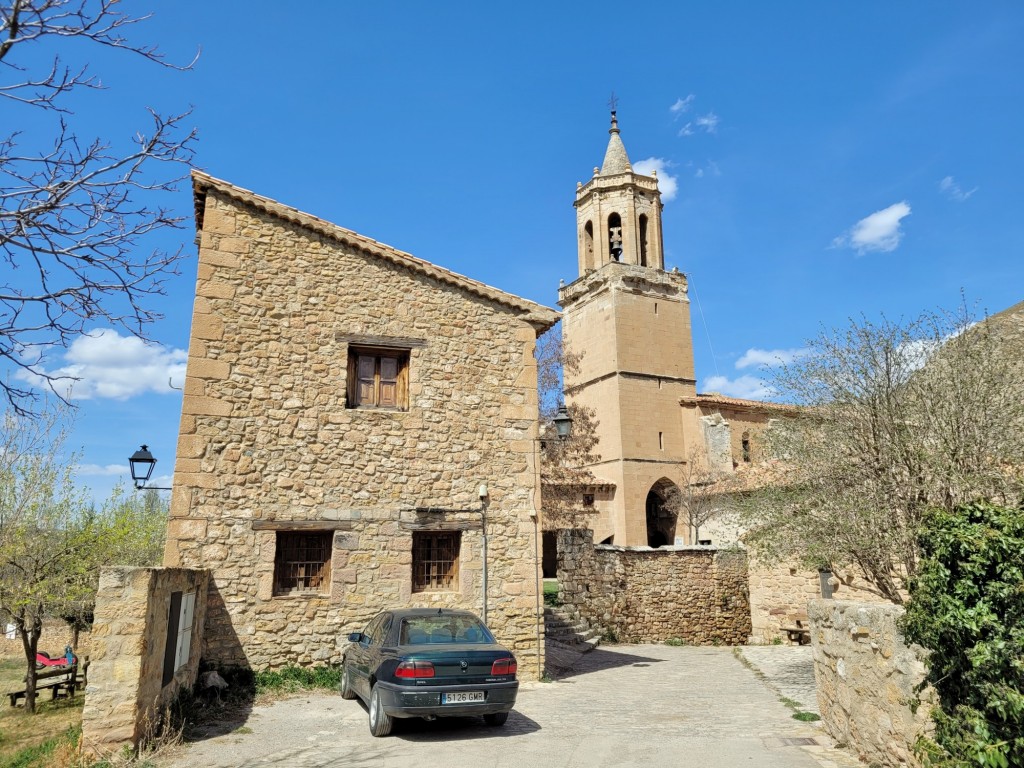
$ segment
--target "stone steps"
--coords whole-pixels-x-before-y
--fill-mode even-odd
[[[548,642],[569,650],[574,650],[578,652],[587,652],[598,646],[600,642],[599,636],[577,615],[572,615],[559,608],[546,607],[544,611],[545,633]]]

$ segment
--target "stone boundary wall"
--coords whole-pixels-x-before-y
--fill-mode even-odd
[[[558,579],[562,603],[579,614],[596,631],[622,642],[663,642],[672,638],[696,645],[745,643],[751,631],[746,553],[740,550],[690,546],[653,549],[646,547],[623,547],[593,544],[593,532],[589,530],[559,530],[558,535]]]
[[[765,564],[752,557],[749,563],[750,581],[750,601],[752,609],[752,644],[788,641],[781,627],[792,626],[796,618],[806,613],[809,600],[821,599],[821,584],[818,572],[808,570],[790,563]],[[868,585],[849,568],[835,573],[832,581],[833,599],[889,605],[885,599],[868,591]]]
[[[108,755],[129,744],[133,749],[147,738],[158,724],[164,707],[173,701],[179,690],[195,685],[201,653],[209,580],[208,571],[176,568],[105,567],[101,572],[91,642],[91,662],[83,712],[82,735],[83,752],[96,756]],[[163,685],[164,660],[168,641],[177,644],[178,635],[168,638],[171,601],[174,592],[195,594],[190,650],[187,660],[167,685]]]
[[[810,602],[808,608],[819,707],[826,730],[838,743],[846,745],[865,763],[896,768],[920,766],[912,754],[912,747],[919,735],[927,731],[931,724],[929,713],[935,701],[930,689],[923,692],[921,705],[914,712],[910,703],[917,697],[916,688],[924,680],[926,650],[916,645],[908,646],[897,624],[905,610],[900,606],[818,599]]]

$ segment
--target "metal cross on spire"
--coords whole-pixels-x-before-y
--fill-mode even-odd
[[[614,91],[612,91],[610,99],[608,103],[612,113],[615,113],[617,110],[617,106],[618,100],[616,96]]]

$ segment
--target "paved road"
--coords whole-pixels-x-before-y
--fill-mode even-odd
[[[582,657],[575,667],[554,683],[524,684],[514,711],[503,729],[488,728],[479,720],[398,721],[393,736],[377,740],[368,733],[365,710],[358,701],[343,701],[339,696],[317,693],[253,709],[242,730],[196,742],[166,766],[224,768],[240,766],[357,766],[427,768],[471,766],[475,768],[595,768],[601,766],[692,766],[696,768],[846,768],[859,765],[849,755],[827,748],[828,740],[818,726],[795,721],[772,689],[728,648],[708,648],[622,645],[600,648]],[[786,661],[778,654],[773,663]]]

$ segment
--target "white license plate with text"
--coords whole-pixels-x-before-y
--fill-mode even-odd
[[[485,702],[485,695],[483,691],[465,691],[461,692],[453,692],[442,694],[442,704],[455,704],[481,702]]]

